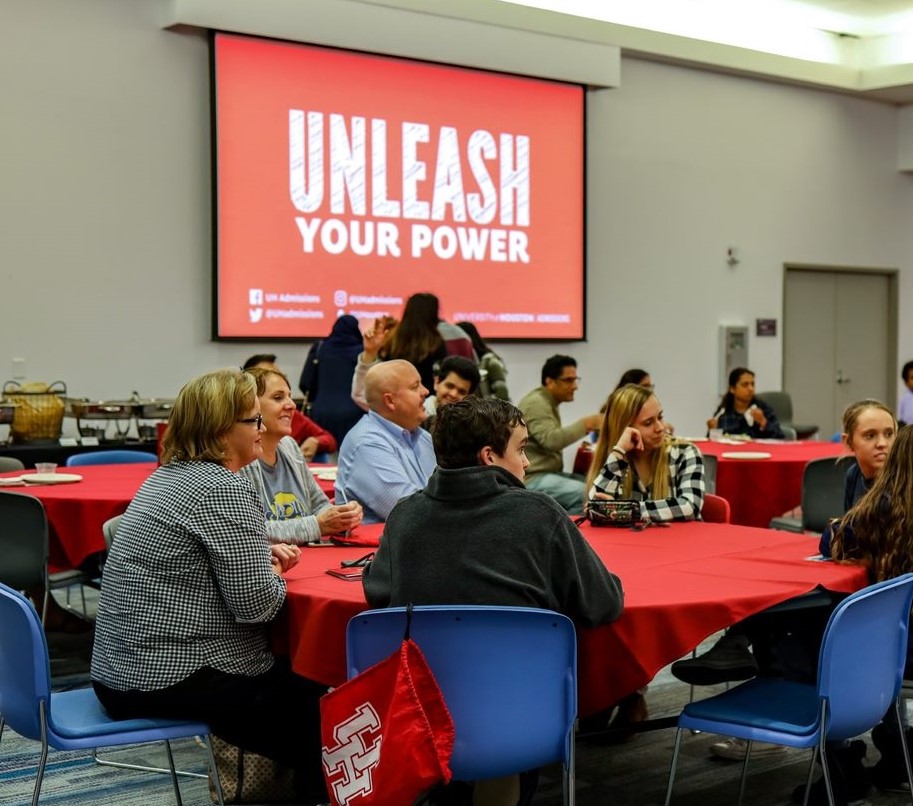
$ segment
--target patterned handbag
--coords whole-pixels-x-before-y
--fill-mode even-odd
[[[587,517],[594,525],[603,526],[615,526],[628,527],[642,523],[641,511],[639,502],[630,500],[608,500],[598,499],[587,502]]]
[[[210,739],[221,783],[225,803],[290,803],[296,800],[294,789],[294,774],[291,768],[282,766],[271,759],[237,747],[211,734]],[[218,802],[214,781],[210,775],[209,786],[211,801]]]

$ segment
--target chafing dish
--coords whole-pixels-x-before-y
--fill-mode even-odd
[[[134,414],[134,401],[94,401],[84,398],[66,398],[66,415],[80,419],[103,420],[117,420],[130,419]]]
[[[152,399],[138,399],[133,402],[135,416],[141,419],[169,419],[174,403],[174,399],[170,399],[150,398]]]

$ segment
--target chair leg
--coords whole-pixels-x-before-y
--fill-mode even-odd
[[[740,780],[740,786],[738,800],[738,806],[742,804],[746,787],[747,771],[752,749],[753,749],[753,740],[747,740],[746,753],[742,766],[742,770]]]
[[[674,782],[674,779],[681,742],[682,734],[682,729],[677,727],[673,751],[665,800],[664,802],[665,806],[670,806]]]
[[[224,806],[223,793],[218,768],[209,735],[201,738],[205,745],[209,758],[210,771],[214,782],[219,806]],[[573,796],[573,788],[571,791]]]
[[[176,771],[172,751],[169,740],[165,740],[164,745],[165,743],[166,752],[177,806],[182,806],[182,800]]]
[[[818,754],[818,747],[816,746],[813,750],[805,787],[805,792],[803,800],[803,806],[808,806],[813,779],[816,759]]]
[[[829,806],[835,806],[835,803],[830,772],[824,745],[825,741],[822,733],[820,748],[821,763],[828,800]]]
[[[33,806],[38,806],[39,802],[39,797],[44,775],[48,753],[48,747],[46,743],[43,743],[39,763],[31,804]]]
[[[575,739],[576,729],[570,730],[569,743],[568,762],[563,771],[563,801],[566,806],[575,806],[576,800],[576,752]]]
[[[159,767],[136,764],[117,761],[106,758],[100,756],[97,747],[92,752],[94,762],[101,766],[107,766],[126,769],[164,774],[170,774],[170,770],[166,767]],[[207,774],[192,772],[184,770],[176,770],[176,775],[193,778],[208,778]]]
[[[911,763],[904,724],[903,713],[904,710],[900,695],[895,702],[895,710],[897,722],[899,728],[903,757],[904,759],[908,782],[911,788],[911,803],[913,803],[913,767],[911,767]],[[0,725],[0,730],[2,730],[2,725]]]

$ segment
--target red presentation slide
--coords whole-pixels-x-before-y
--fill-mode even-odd
[[[422,290],[437,294],[446,319],[473,321],[485,339],[578,339],[584,337],[584,89],[574,85],[243,36],[214,35],[216,189],[216,338],[298,339],[327,336],[337,316],[347,312],[369,322],[383,313],[399,317],[407,297]]]

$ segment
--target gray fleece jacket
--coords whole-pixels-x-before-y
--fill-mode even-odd
[[[401,500],[391,512],[373,562],[366,570],[363,582],[367,602],[374,608],[410,604],[480,604],[537,607],[560,611],[582,626],[593,626],[617,620],[623,610],[623,592],[620,580],[607,570],[562,507],[545,494],[527,490],[517,478],[501,467],[481,466],[450,470],[437,468],[424,489]]]

